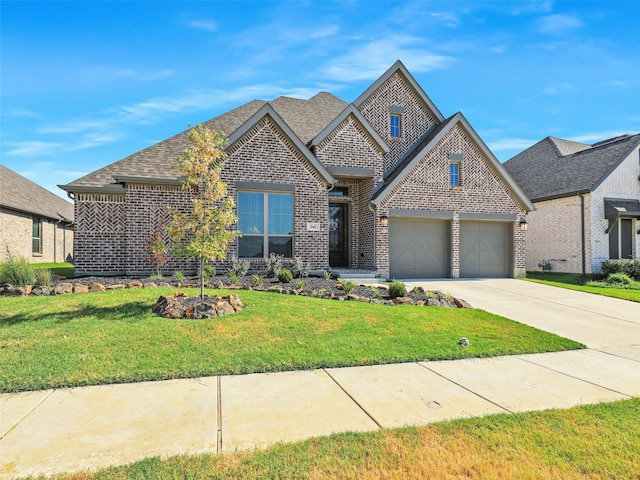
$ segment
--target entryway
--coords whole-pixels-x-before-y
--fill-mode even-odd
[[[331,268],[349,267],[348,216],[348,203],[329,203],[329,263]]]

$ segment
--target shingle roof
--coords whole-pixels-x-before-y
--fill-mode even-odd
[[[60,216],[69,221],[72,221],[74,217],[74,208],[73,204],[69,202],[4,166],[0,164],[0,206],[56,220],[60,220]]]
[[[307,144],[329,123],[346,108],[347,104],[338,98],[326,92],[322,92],[307,100],[303,100],[286,97],[280,97],[270,102],[254,100],[203,123],[205,127],[224,132],[229,135],[236,131],[262,107],[268,103],[286,123],[303,144]],[[69,191],[74,191],[74,187],[100,187],[114,183],[113,176],[132,176],[162,179],[176,179],[177,175],[171,166],[189,145],[189,131],[186,130],[170,138],[153,145],[61,187]]]
[[[640,142],[640,134],[625,135],[591,145],[586,145],[559,139],[547,137],[504,163],[504,167],[519,184],[532,201],[568,196],[581,192],[592,191]]]

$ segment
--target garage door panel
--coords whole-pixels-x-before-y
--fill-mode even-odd
[[[449,222],[407,219],[392,219],[390,223],[389,243],[390,253],[390,275],[395,278],[436,278],[449,276]]]
[[[473,277],[508,277],[510,272],[511,242],[510,230],[511,224],[503,222],[469,222],[460,223],[460,277],[466,278]]]

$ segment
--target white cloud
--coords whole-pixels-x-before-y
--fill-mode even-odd
[[[455,27],[459,26],[461,22],[459,17],[456,13],[450,12],[435,12],[430,14],[430,16],[442,22],[443,25],[447,27]]]
[[[553,9],[553,2],[546,0],[538,0],[524,1],[520,1],[511,3],[511,14],[516,15],[526,14],[533,13],[550,13]]]
[[[64,146],[64,144],[56,142],[30,141],[26,141],[22,142],[15,142],[7,143],[10,149],[6,153],[6,155],[21,156],[34,156],[49,155],[56,152],[52,150],[57,150]]]
[[[539,31],[544,34],[550,35],[565,34],[571,31],[579,28],[583,26],[583,22],[577,17],[571,15],[561,14],[554,14],[543,17],[537,21],[537,26]]]
[[[31,110],[26,109],[22,108],[11,108],[7,111],[7,115],[13,117],[26,118],[39,119],[43,116]]]
[[[573,136],[566,139],[579,143],[592,144],[626,134],[633,134],[633,131],[607,130],[602,130],[604,131],[586,133]]]
[[[487,142],[487,144],[492,151],[516,150],[519,151],[525,150],[537,142],[536,140],[532,140],[523,138],[506,138],[493,141]]]
[[[210,20],[205,20],[201,19],[199,20],[194,20],[186,22],[186,26],[194,29],[203,30],[209,32],[215,32],[219,29],[216,23]]]
[[[431,52],[425,48],[423,39],[407,36],[391,36],[381,38],[370,43],[354,47],[351,51],[328,64],[324,69],[325,74],[333,79],[345,81],[376,79],[397,60],[401,59],[411,72],[426,72],[445,68],[453,62],[453,57],[436,54]]]

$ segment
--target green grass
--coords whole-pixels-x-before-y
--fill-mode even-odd
[[[640,475],[640,398],[618,402],[576,407],[571,409],[524,413],[511,415],[503,414],[416,427],[380,431],[369,433],[345,433],[288,444],[280,444],[265,450],[221,455],[208,454],[172,457],[167,459],[151,458],[125,466],[107,468],[94,473],[86,472],[53,476],[54,480],[146,479],[153,480],[180,478],[199,479],[239,479],[248,480],[271,479],[427,479],[491,478],[496,479],[638,479]]]
[[[47,269],[51,270],[53,274],[58,275],[62,277],[72,277],[74,274],[74,264],[67,262],[44,262],[42,263],[33,263],[32,265],[34,269]]]
[[[528,272],[525,280],[549,285],[564,288],[631,301],[640,302],[640,290],[636,290],[625,288],[619,288],[603,286],[592,286],[584,285],[584,279],[582,275],[578,274],[563,273],[545,272]]]
[[[0,312],[0,392],[9,392],[75,386],[219,375],[474,357],[554,351],[583,348],[580,344],[480,310],[403,306],[390,307],[354,302],[342,302],[243,290],[239,295],[247,307],[244,311],[214,320],[168,320],[152,314],[150,310],[160,295],[171,295],[176,289],[142,289],[45,297],[3,298]],[[457,344],[459,337],[467,337],[472,345],[465,349]]]

